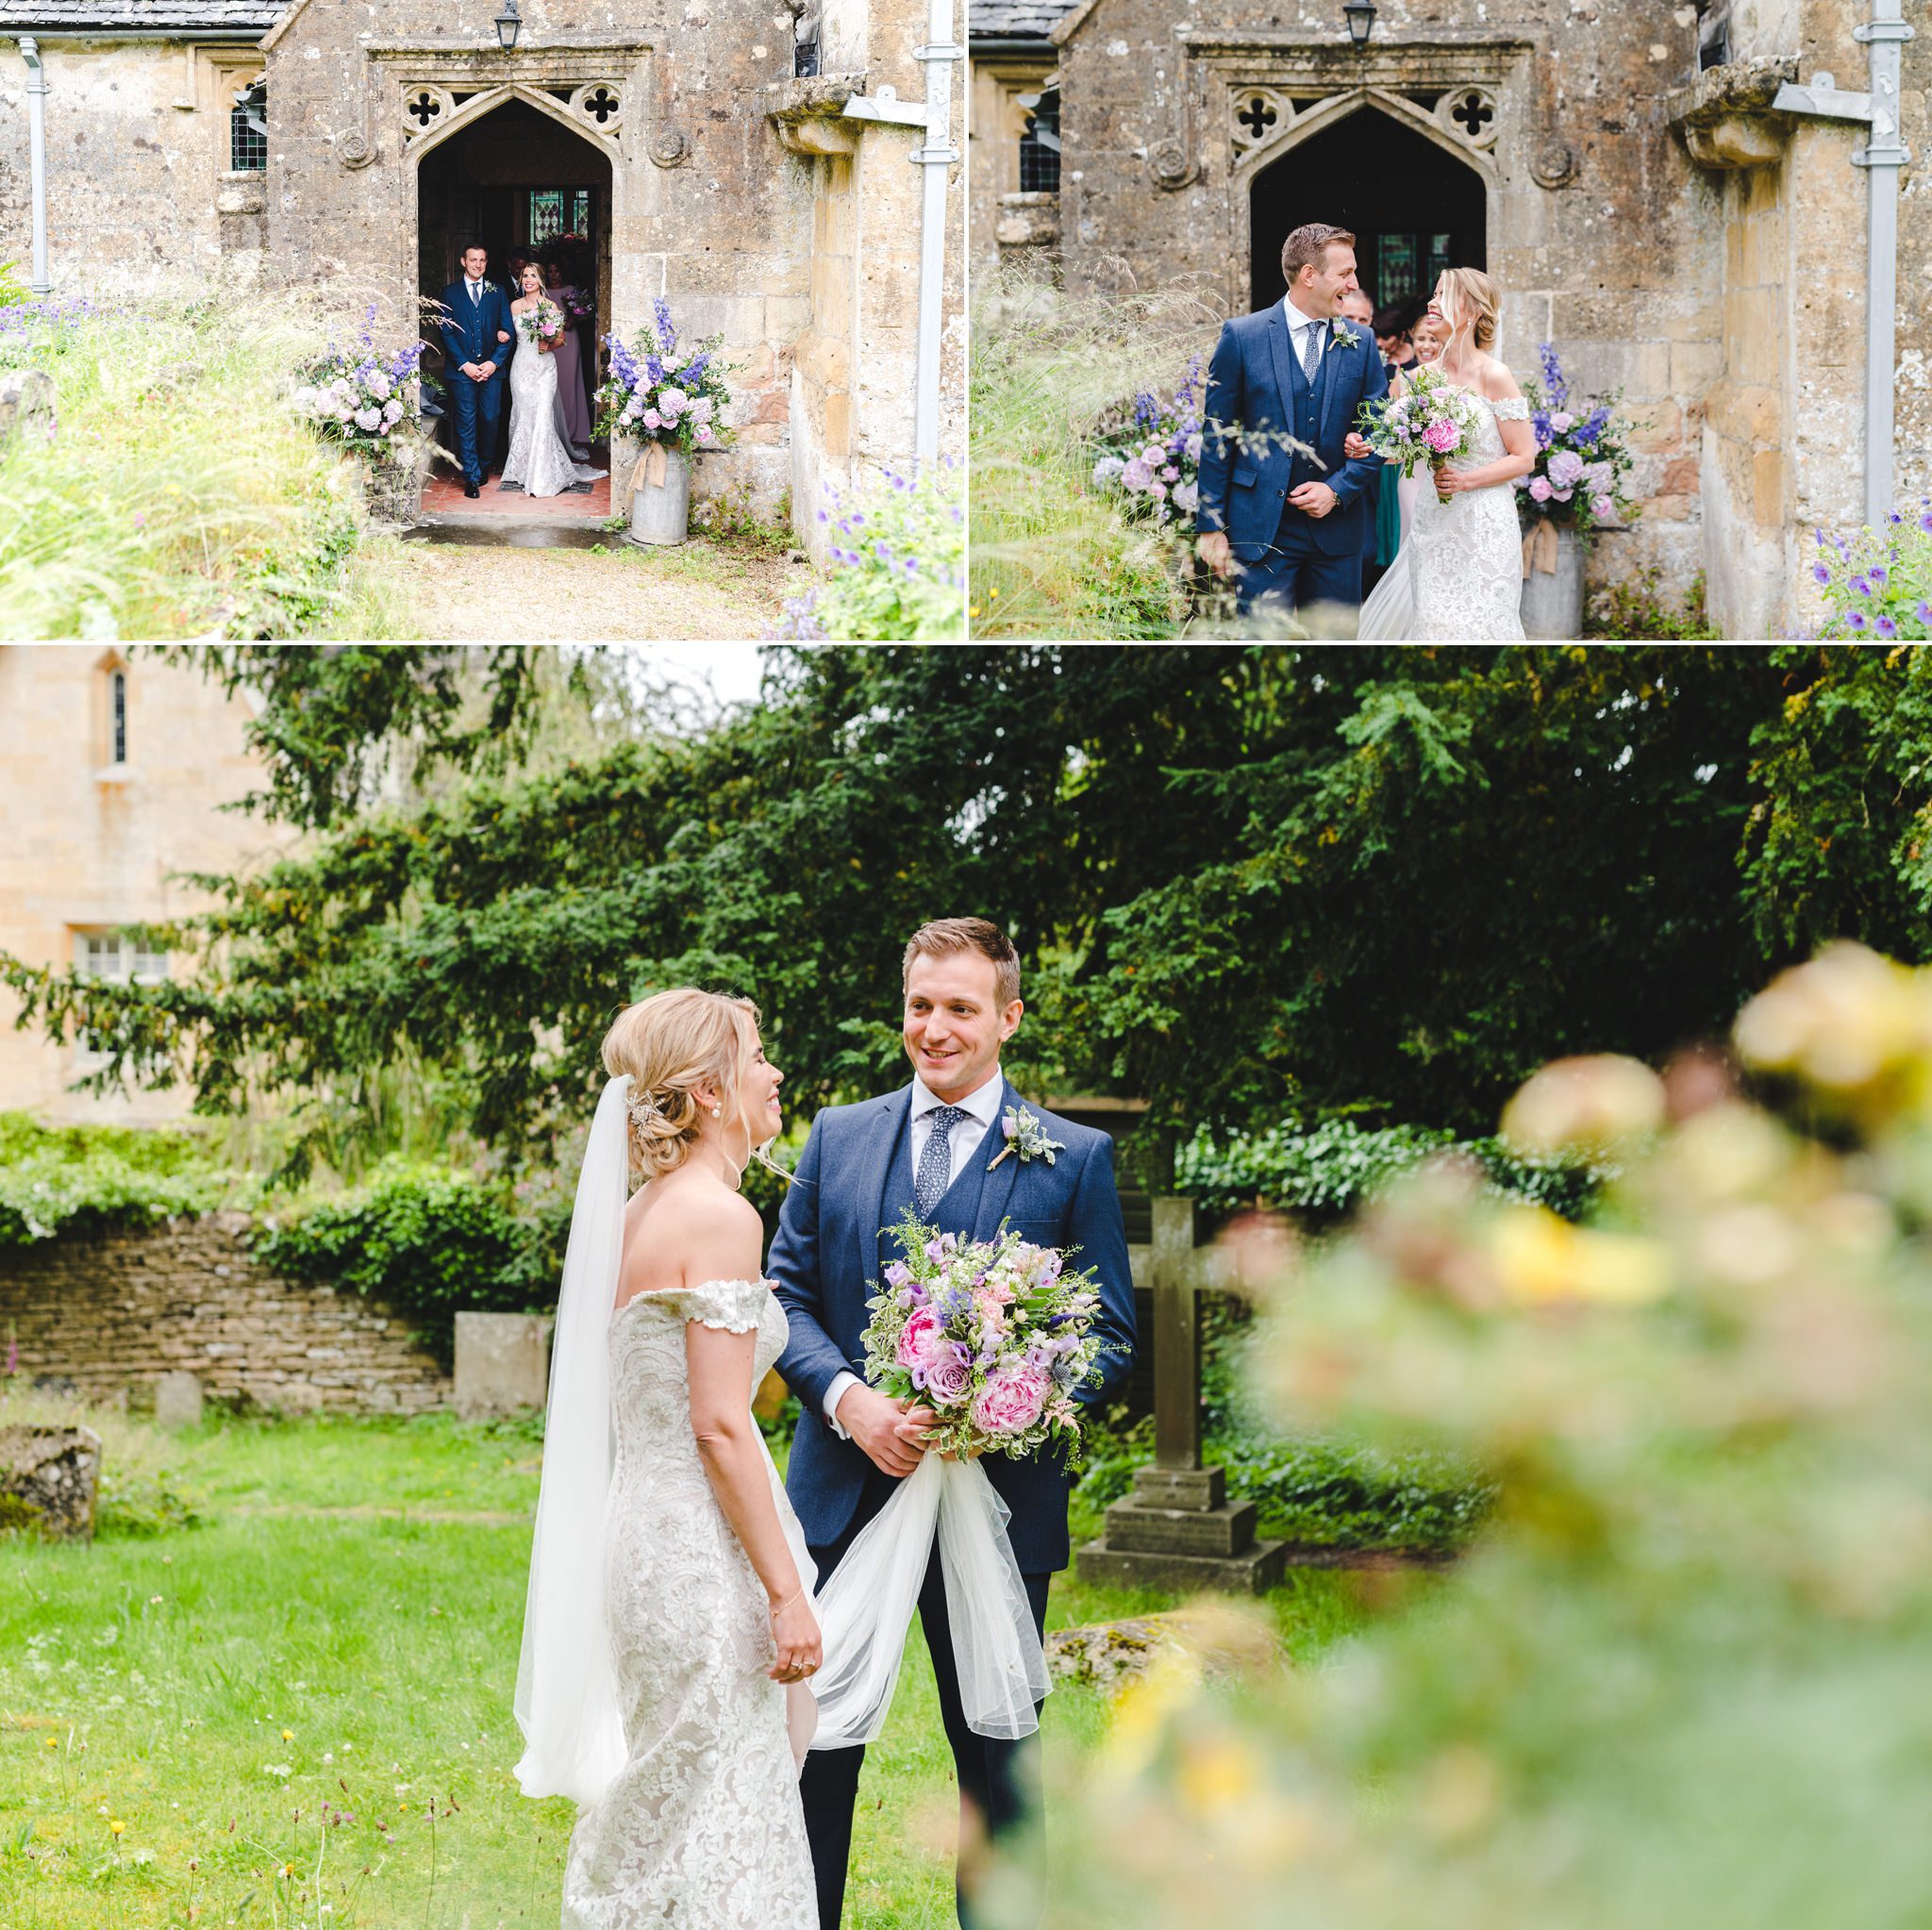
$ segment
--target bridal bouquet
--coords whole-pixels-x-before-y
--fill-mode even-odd
[[[566,324],[562,309],[549,296],[540,295],[532,308],[525,312],[518,320],[518,330],[532,346],[553,344],[561,338]]]
[[[730,437],[722,418],[731,400],[719,357],[720,337],[680,348],[668,304],[660,298],[655,302],[653,325],[640,334],[634,349],[614,333],[605,338],[610,358],[610,373],[596,392],[598,436],[621,430],[691,456],[726,446]]]
[[[1537,467],[1517,485],[1526,528],[1542,522],[1574,527],[1583,536],[1614,516],[1629,517],[1637,513],[1626,482],[1634,464],[1625,428],[1617,421],[1614,397],[1585,408],[1573,408],[1570,389],[1554,344],[1541,344],[1542,381],[1524,383],[1538,444]]]
[[[1101,1343],[1091,1325],[1099,1303],[1091,1273],[1068,1271],[1058,1251],[1030,1244],[1009,1230],[990,1241],[961,1241],[954,1233],[937,1234],[909,1215],[894,1232],[906,1256],[886,1269],[884,1289],[869,1302],[874,1314],[865,1334],[867,1381],[886,1393],[929,1406],[941,1417],[927,1438],[928,1453],[1024,1456],[1051,1442],[1061,1448],[1069,1468],[1078,1465],[1079,1439],[1074,1392],[1093,1378]]]
[[[335,349],[297,371],[298,382],[291,398],[295,411],[324,437],[378,460],[390,457],[397,428],[417,423],[421,414],[421,379],[418,368],[426,345],[419,340],[388,356],[376,349],[367,329],[354,347]]]
[[[1481,405],[1472,393],[1447,381],[1438,371],[1424,367],[1404,371],[1405,391],[1401,397],[1363,405],[1358,429],[1375,454],[1408,476],[1424,468],[1432,469],[1468,455],[1474,449],[1483,420]]]

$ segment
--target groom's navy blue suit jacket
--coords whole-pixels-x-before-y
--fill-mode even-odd
[[[1363,402],[1387,397],[1389,380],[1372,330],[1363,323],[1342,322],[1355,345],[1326,344],[1312,388],[1293,352],[1292,335],[1279,302],[1268,309],[1226,322],[1212,358],[1203,409],[1205,428],[1199,473],[1198,529],[1226,531],[1236,556],[1248,564],[1257,562],[1274,547],[1284,522],[1310,548],[1333,558],[1359,554],[1372,545],[1374,504],[1370,487],[1381,469],[1380,458],[1350,462],[1344,447]],[[1314,479],[1328,484],[1340,500],[1326,518],[1315,519],[1286,503],[1291,490]],[[1241,447],[1213,432],[1216,423],[1275,434]],[[1279,446],[1280,434],[1295,435],[1315,448],[1322,466]],[[1332,337],[1337,324],[1326,323],[1323,333]]]
[[[785,1199],[767,1265],[791,1324],[790,1340],[776,1366],[804,1408],[790,1461],[786,1486],[810,1547],[826,1548],[883,1506],[891,1484],[854,1441],[840,1439],[824,1418],[823,1397],[841,1371],[863,1375],[867,1304],[900,1248],[888,1231],[910,1198],[910,1087],[887,1096],[820,1112]],[[1034,1244],[1080,1249],[1069,1264],[1095,1269],[1101,1306],[1094,1325],[1108,1348],[1098,1362],[1106,1380],[1081,1392],[1084,1405],[1102,1399],[1128,1370],[1135,1338],[1134,1293],[1108,1136],[1030,1106],[1049,1138],[1064,1143],[1053,1164],[1010,1154],[992,1171],[986,1170],[1006,1143],[997,1119],[930,1219],[965,1238],[992,1239],[1004,1221]],[[1051,1573],[1068,1563],[1067,1499],[1071,1484],[1051,1450],[1029,1459],[986,1455],[980,1464],[1012,1511],[1008,1535],[1024,1573]],[[1001,1110],[1026,1103],[1005,1083]]]
[[[498,365],[491,381],[503,379],[517,344],[517,331],[508,294],[494,282],[485,282],[480,301],[473,304],[465,281],[460,278],[444,289],[440,299],[447,312],[439,322],[448,358],[448,375],[455,380],[465,362],[493,361]],[[508,334],[508,342],[497,341],[498,331]]]

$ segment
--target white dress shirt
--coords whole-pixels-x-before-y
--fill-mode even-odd
[[[466,278],[467,290],[474,304],[480,304],[480,293],[483,284],[480,280]]]
[[[1332,331],[1334,318],[1322,319],[1307,316],[1293,302],[1291,296],[1283,296],[1283,309],[1291,330],[1293,355],[1298,365],[1306,371],[1307,364],[1307,341],[1306,331],[1315,330],[1323,341],[1322,352],[1325,354],[1325,339]]]
[[[948,1142],[951,1164],[946,1186],[958,1181],[1000,1113],[1005,1083],[998,1067],[977,1090],[958,1102],[942,1101],[916,1075],[911,1089],[910,1146],[911,1166],[915,1176],[933,1128],[931,1114],[944,1105],[956,1105],[970,1117],[953,1123]],[[825,1419],[841,1439],[850,1436],[836,1418],[838,1404],[848,1388],[860,1384],[858,1374],[842,1371],[829,1384],[822,1406]]]

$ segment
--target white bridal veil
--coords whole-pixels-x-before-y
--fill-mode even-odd
[[[556,1317],[541,1474],[514,1710],[527,1746],[514,1772],[525,1796],[567,1795],[582,1805],[599,1801],[625,1765],[625,1753],[607,1619],[607,1508],[613,1464],[608,1331],[615,1298],[628,1187],[628,1075],[609,1079],[601,1095],[584,1154]]]

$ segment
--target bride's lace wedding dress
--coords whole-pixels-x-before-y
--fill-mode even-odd
[[[766,1673],[775,1655],[766,1590],[713,1494],[693,1438],[686,1361],[686,1323],[758,1335],[747,1399],[787,1343],[787,1316],[764,1281],[719,1281],[635,1296],[612,1316],[608,1339],[616,1453],[608,1506],[608,1618],[627,1761],[600,1802],[581,1811],[570,1842],[563,1891],[563,1930],[817,1930],[817,1909],[785,1689]],[[808,1589],[816,1577],[794,1515],[768,1452],[765,1456],[779,1519]],[[809,1690],[798,1688],[791,1701],[810,1707]]]
[[[1443,502],[1424,471],[1411,528],[1398,557],[1363,607],[1357,636],[1362,640],[1440,641],[1522,641],[1522,540],[1514,485],[1503,485],[1459,493]],[[1457,471],[1476,470],[1502,459],[1507,453],[1499,424],[1505,421],[1528,421],[1530,405],[1521,397],[1492,403],[1473,390],[1484,415],[1474,450],[1449,466]]]
[[[577,483],[594,482],[608,472],[575,462],[563,437],[562,411],[555,354],[541,352],[528,340],[521,341],[510,362],[508,380],[511,401],[510,441],[501,483],[519,484],[530,497],[553,497]]]

